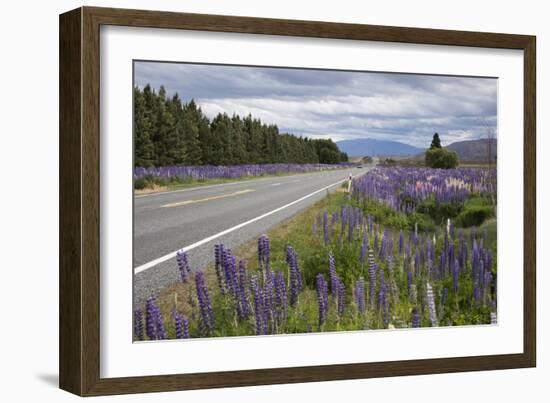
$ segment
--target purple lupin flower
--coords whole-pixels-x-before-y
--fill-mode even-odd
[[[269,239],[267,235],[264,234],[259,237],[258,242],[258,251],[259,269],[263,271],[270,269],[270,243]]]
[[[385,280],[384,271],[380,269],[380,282],[378,300],[378,306],[382,313],[383,320],[385,329],[388,327],[389,321],[389,299],[387,293],[387,288]]]
[[[158,340],[157,329],[157,312],[158,308],[156,305],[156,301],[155,297],[149,297],[146,302],[145,318],[146,326],[146,334],[149,340]]]
[[[301,272],[299,267],[298,256],[294,249],[289,245],[286,250],[286,257],[287,263],[289,267],[290,287],[290,305],[293,306],[297,303],[298,299],[299,292],[301,291],[303,285]]]
[[[222,264],[224,272],[225,280],[225,284],[228,291],[235,295],[237,294],[238,290],[238,279],[236,257],[232,253],[231,249],[224,249],[222,252]]]
[[[472,278],[474,281],[478,278],[478,274],[480,262],[479,249],[475,238],[474,237],[471,255],[471,274]]]
[[[335,261],[334,257],[332,253],[329,253],[328,263],[329,265],[329,275],[331,287],[331,292],[332,296],[336,298],[337,296],[339,284],[338,283],[339,279],[337,274],[335,265]]]
[[[399,235],[398,248],[398,253],[400,256],[403,255],[404,249],[404,235],[402,230],[401,230]]]
[[[217,244],[214,246],[215,254],[215,268],[218,285],[223,296],[225,294],[225,290],[224,277],[222,261],[222,255],[225,248],[223,244]]]
[[[358,310],[360,314],[364,314],[366,309],[365,302],[365,292],[364,281],[363,277],[360,277],[357,281],[355,287],[355,302]]]
[[[435,304],[433,291],[432,287],[428,282],[426,285],[426,302],[428,309],[430,321],[432,327],[437,327],[438,323]]]
[[[420,274],[421,272],[421,257],[419,251],[417,250],[415,254],[414,269],[414,270],[416,274]]]
[[[263,334],[272,333],[274,328],[274,287],[274,272],[269,269],[266,273],[266,279],[264,283],[263,294],[263,315],[264,319],[263,324]]]
[[[430,259],[428,259],[427,262],[427,273],[428,279],[432,279],[434,272],[433,261]]]
[[[318,303],[319,313],[319,329],[326,322],[328,311],[328,287],[323,275],[319,273],[316,277],[316,287]]]
[[[412,310],[411,325],[412,328],[419,328],[421,325],[421,318],[417,308],[415,306]]]
[[[167,335],[164,324],[164,321],[161,315],[160,314],[160,310],[159,313],[157,320],[157,336],[158,340],[163,340],[167,339]]]
[[[255,331],[256,335],[265,334],[263,329],[266,329],[264,313],[264,303],[263,292],[259,284],[258,278],[255,274],[251,278],[251,286],[253,297],[254,306],[255,324]]]
[[[167,339],[167,334],[165,329],[164,320],[159,306],[155,304],[155,320],[156,334],[157,340],[162,340]]]
[[[465,239],[462,239],[461,244],[460,256],[460,260],[459,260],[461,272],[466,272],[468,259],[469,259],[468,252],[468,248],[467,243]]]
[[[343,316],[345,309],[345,303],[346,305],[345,296],[345,286],[342,280],[338,279],[338,284],[337,303],[337,307],[338,317],[340,320]]]
[[[341,215],[341,224],[340,239],[344,233],[345,228],[348,220],[348,210],[346,206],[344,207],[342,207],[340,217]]]
[[[384,322],[384,328],[387,328],[390,321],[390,300],[388,296],[388,292],[386,283],[384,282],[380,287],[380,292],[378,297],[378,301],[382,312],[382,318]],[[380,273],[384,273],[384,271],[380,269]],[[380,278],[383,279],[383,276]]]
[[[447,251],[447,266],[450,272],[451,271],[452,273],[455,257],[454,244],[452,243],[450,243],[450,244]]]
[[[247,319],[250,313],[250,309],[246,291],[247,278],[246,261],[241,259],[239,263],[238,276],[238,283],[237,292],[235,297],[238,302],[239,309],[238,310],[241,319]]]
[[[447,260],[444,252],[443,250],[440,256],[439,269],[439,276],[440,278],[444,278],[446,270],[445,266]]]
[[[288,307],[287,304],[287,298],[286,285],[284,276],[283,272],[279,271],[275,273],[275,278],[274,282],[275,286],[275,296],[276,312],[277,324],[279,325],[286,320]]]
[[[188,322],[187,318],[183,315],[177,312],[174,314],[175,328],[176,338],[179,339],[188,339],[189,337],[189,333]]]
[[[201,271],[197,271],[195,277],[195,281],[197,297],[199,303],[201,322],[201,328],[204,334],[210,334],[214,331],[215,325],[215,320],[211,302],[209,295],[208,288],[206,282],[204,273]]]
[[[328,216],[328,212],[325,212],[323,215],[323,233],[324,241],[325,245],[329,244],[330,240],[329,227]]]
[[[390,236],[387,230],[388,229],[384,229],[382,237],[381,242],[379,253],[379,257],[380,259],[385,260],[386,257],[388,252],[389,242],[389,238]]]
[[[333,226],[338,222],[339,218],[339,214],[336,212],[334,212],[331,217],[330,225]]]
[[[371,215],[367,215],[367,230],[370,235],[372,233],[373,225],[373,216]]]
[[[142,310],[138,309],[134,311],[134,332],[135,338],[139,341],[143,341],[144,339],[143,317]]]
[[[176,259],[182,282],[185,283],[188,281],[189,274],[191,270],[189,266],[187,253],[182,249],[176,252]]]
[[[386,259],[391,256],[392,258],[394,254],[394,241],[390,234],[388,237],[386,245],[386,249],[385,256],[386,254]]]
[[[479,306],[481,303],[481,294],[482,294],[479,282],[478,280],[474,280],[473,296],[476,306]]]
[[[351,243],[353,242],[354,236],[354,229],[356,224],[355,219],[355,214],[353,214],[353,211],[350,211],[349,215],[348,224],[348,242]]]

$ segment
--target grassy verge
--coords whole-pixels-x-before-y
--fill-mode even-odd
[[[262,177],[227,178],[209,179],[201,180],[197,180],[189,178],[189,180],[157,180],[149,181],[144,185],[139,184],[134,190],[134,194],[138,195],[163,192],[195,187],[205,186],[245,181],[267,177],[266,176]]]

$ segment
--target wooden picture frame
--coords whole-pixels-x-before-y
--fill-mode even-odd
[[[536,362],[536,125],[536,41],[534,36],[366,25],[149,11],[83,7],[60,15],[60,323],[60,388],[82,396],[101,395],[320,381],[534,367]],[[100,232],[99,112],[100,29],[102,25],[160,28],[342,39],[507,49],[518,49],[524,51],[524,246],[523,291],[524,303],[523,354],[513,354],[334,365],[118,378],[100,378],[99,258]]]

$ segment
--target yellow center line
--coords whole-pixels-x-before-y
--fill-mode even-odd
[[[171,207],[175,207],[204,202],[214,200],[230,197],[236,196],[256,191],[253,189],[245,189],[238,191],[232,193],[224,194],[201,199],[192,200],[188,200],[174,203],[166,204],[161,206],[162,208]]]

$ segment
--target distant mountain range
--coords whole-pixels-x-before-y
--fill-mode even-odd
[[[343,140],[336,143],[341,151],[345,152],[350,156],[405,156],[418,154],[424,152],[424,150],[404,143],[394,141],[363,138],[364,139]]]
[[[488,139],[478,139],[480,140],[461,141],[453,143],[445,147],[446,148],[455,152],[458,154],[459,160],[468,161],[486,161],[488,157]],[[491,143],[491,155],[493,160],[496,160],[497,140],[492,138]]]
[[[418,158],[423,157],[425,149],[420,148],[396,141],[381,140],[365,138],[363,139],[343,140],[336,143],[341,151],[346,152],[350,157],[369,156],[398,156],[402,157],[409,156],[413,156]],[[487,139],[480,139],[478,140],[473,140],[454,142],[444,148],[457,152],[459,160],[468,161],[481,161],[487,159]],[[495,160],[496,152],[496,138],[491,140],[492,156]]]

